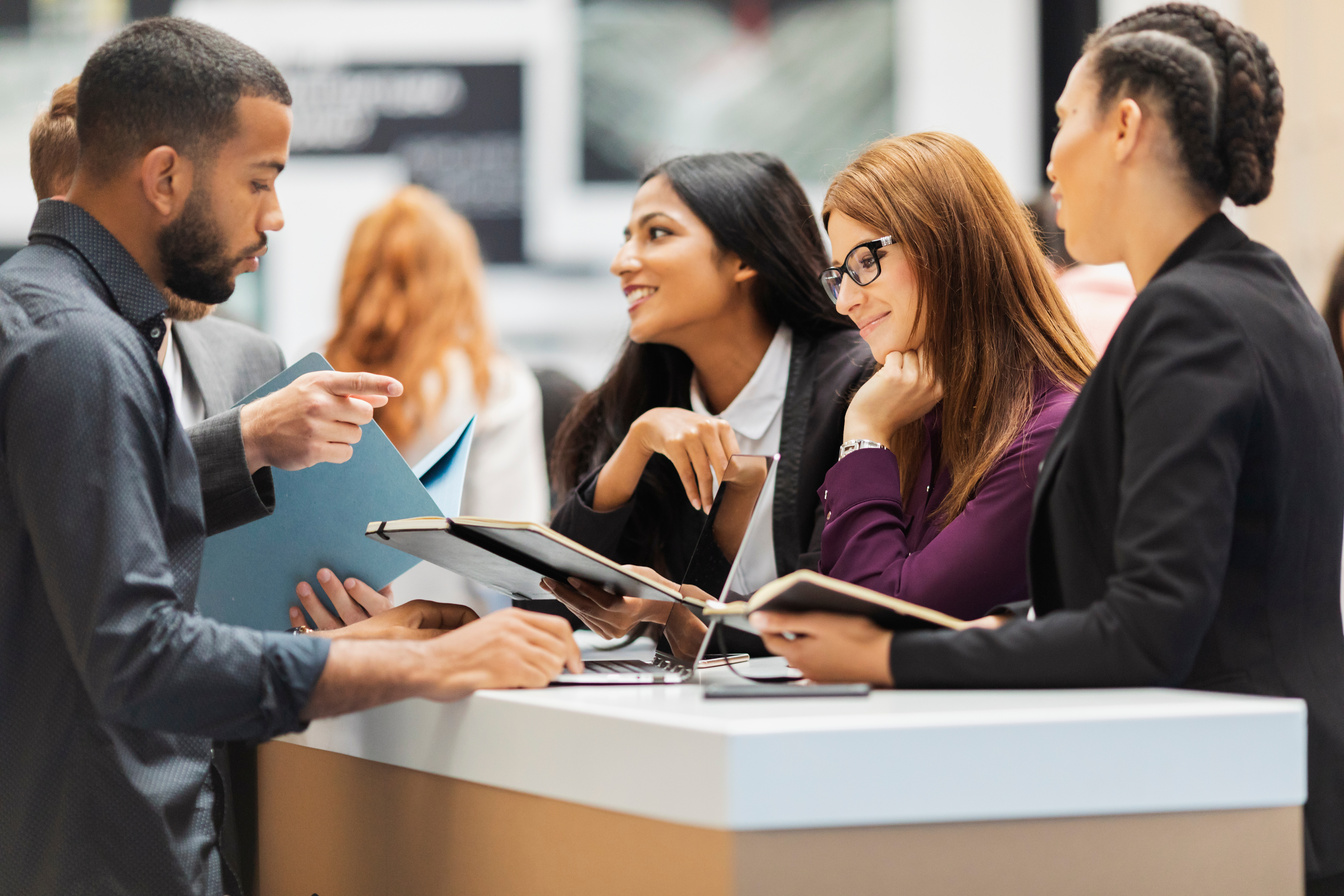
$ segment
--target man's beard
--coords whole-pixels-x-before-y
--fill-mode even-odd
[[[234,291],[234,272],[239,262],[261,250],[265,245],[265,238],[250,251],[239,256],[227,257],[224,240],[204,192],[198,188],[189,197],[181,215],[158,234],[157,246],[165,274],[170,318],[187,321],[200,319],[210,312],[211,307],[227,300]]]
[[[165,289],[163,293],[168,305],[166,317],[171,320],[186,323],[200,320],[209,315],[216,309],[217,305],[215,305],[184,298],[169,289]]]

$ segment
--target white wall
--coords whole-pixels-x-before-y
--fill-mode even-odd
[[[291,362],[311,351],[319,351],[334,327],[340,277],[347,248],[357,222],[408,181],[405,169],[398,157],[380,156],[294,157],[275,186],[285,215],[285,227],[270,237],[270,248],[262,263],[266,301],[264,328],[276,338]]]
[[[1155,4],[1156,0],[1100,0],[1099,9],[1101,24],[1105,25]],[[1208,6],[1227,18],[1239,24],[1244,24],[1242,17],[1242,0],[1201,0],[1202,5]]]
[[[955,133],[975,143],[1002,172],[1011,187],[1023,200],[1035,196],[1044,177],[1039,168],[1039,32],[1036,0],[948,0],[944,2],[898,0],[897,27],[897,133],[939,129]]]

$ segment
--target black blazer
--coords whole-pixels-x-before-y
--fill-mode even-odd
[[[1344,632],[1341,628],[1340,569],[1344,506],[1344,385],[1327,330],[1281,257],[1253,242],[1219,213],[1203,224],[1176,250],[1133,304],[1057,435],[1039,476],[1029,540],[1029,583],[1038,619],[1009,624],[996,631],[913,633],[892,639],[892,672],[897,686],[970,687],[1168,686],[1304,698],[1308,705],[1307,876],[1344,873]]]
[[[814,339],[795,331],[781,425],[780,460],[776,477],[772,523],[776,565],[780,576],[802,567],[815,569],[819,560],[822,524],[818,489],[836,458],[842,438],[844,417],[852,393],[875,367],[870,351],[854,329],[844,329]],[[651,566],[676,580],[683,574],[705,517],[685,500],[673,501],[671,526],[661,527],[651,517],[650,479],[672,469],[670,461],[656,455],[650,462],[633,498],[620,508],[599,514],[590,507],[598,470],[594,470],[566,499],[553,516],[552,528],[618,562]],[[663,531],[671,531],[671,538],[659,537]]]

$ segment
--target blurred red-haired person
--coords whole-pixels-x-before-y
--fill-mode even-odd
[[[499,351],[492,339],[482,302],[483,268],[477,237],[469,222],[433,192],[421,186],[406,186],[359,223],[351,240],[341,282],[336,330],[326,348],[326,357],[336,369],[365,370],[397,376],[406,388],[400,400],[375,411],[375,419],[409,464],[414,464],[473,415],[477,416],[461,505],[461,514],[501,519],[547,522],[550,500],[542,427],[541,394],[535,375],[523,363]],[[479,605],[463,579],[431,565],[421,564],[396,582],[397,602],[422,597]],[[340,625],[313,600],[302,601],[320,627]],[[360,588],[366,612],[383,608],[372,594]]]

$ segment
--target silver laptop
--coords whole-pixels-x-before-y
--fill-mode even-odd
[[[729,462],[693,551],[680,589],[685,606],[693,611],[711,597],[722,601],[728,597],[734,578],[741,565],[750,534],[762,524],[766,503],[759,499],[773,488],[778,456],[734,455]],[[747,659],[747,655],[706,657],[719,620],[711,620],[694,656],[680,656],[658,649],[651,660],[598,659],[585,662],[585,672],[577,674],[563,673],[555,684],[672,684],[692,681],[698,669]]]

